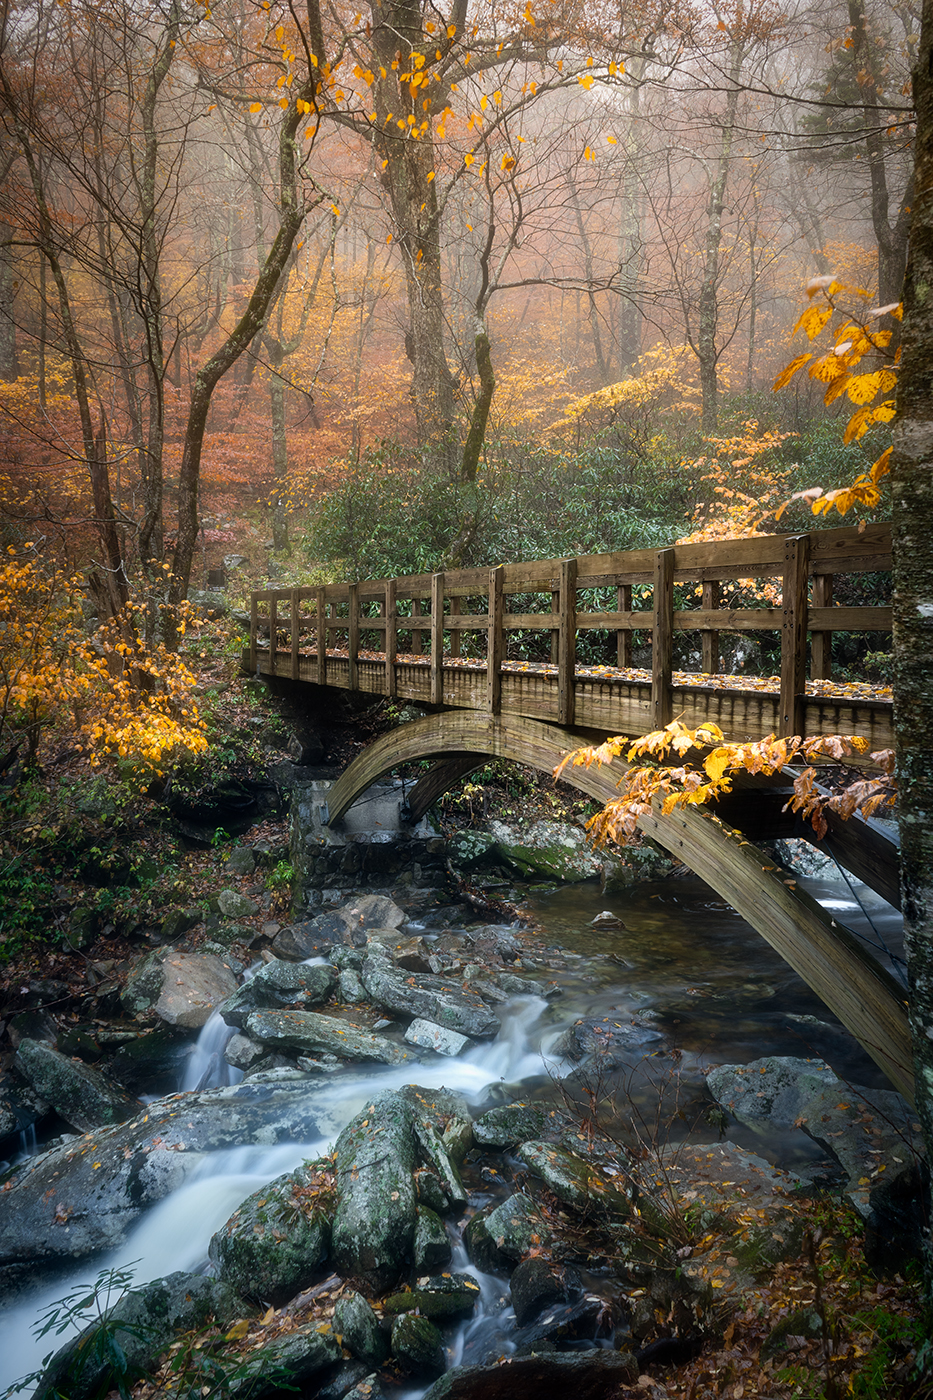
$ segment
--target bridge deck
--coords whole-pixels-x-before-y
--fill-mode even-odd
[[[835,577],[890,569],[890,529],[882,524],[860,531],[852,528],[531,563],[326,587],[258,591],[253,594],[249,653],[243,657],[251,672],[449,707],[512,714],[610,733],[642,733],[680,716],[689,726],[714,721],[731,740],[754,739],[771,734],[858,733],[876,750],[893,744],[891,694],[880,687],[834,683],[829,673],[832,632],[891,631],[891,608],[832,605]],[[765,678],[720,674],[719,652],[722,633],[771,632],[781,635],[781,674]],[[699,632],[702,671],[674,670],[675,635]],[[724,580],[745,580],[756,607],[722,606]],[[651,670],[631,667],[632,641],[635,632],[651,639]],[[581,665],[576,654],[582,633],[607,656],[607,664]],[[551,652],[549,661],[511,659],[517,651],[531,657]]]

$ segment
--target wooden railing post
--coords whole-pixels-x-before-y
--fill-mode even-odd
[[[327,668],[327,642],[326,595],[324,587],[318,587],[316,595],[316,633],[317,655],[317,683],[322,686],[326,684]]]
[[[574,724],[575,704],[576,616],[577,559],[573,558],[561,561],[559,580],[559,600],[558,695],[558,723],[569,726]]]
[[[783,609],[780,704],[779,711],[781,736],[801,735],[803,731],[803,700],[806,688],[806,654],[808,611],[808,584],[810,541],[807,535],[786,538],[782,601]]]
[[[257,656],[258,642],[258,598],[254,591],[251,595],[250,612],[249,666],[251,676],[256,674],[258,662]]]
[[[450,654],[452,658],[459,658],[461,654],[461,634],[459,630],[452,628],[450,634]],[[462,601],[461,596],[457,595],[450,598],[450,612],[451,618],[460,617],[462,610]]]
[[[295,680],[299,679],[299,601],[297,589],[291,589],[290,594],[290,632],[291,654],[291,678]]]
[[[348,650],[349,666],[348,684],[351,690],[358,690],[358,659],[360,636],[360,616],[359,583],[350,583],[349,588]]]
[[[827,631],[811,632],[811,678],[816,679],[830,680],[832,667],[832,631]],[[814,607],[831,607],[833,603],[833,587],[834,579],[832,574],[815,574],[813,581],[813,595],[812,602]]]
[[[419,656],[423,654],[423,635],[420,629],[415,630],[414,619],[422,617],[422,606],[420,598],[412,597],[411,606],[413,624],[411,635],[411,654]]]
[[[499,714],[501,707],[501,666],[504,654],[504,565],[489,570],[489,593],[487,639],[487,709],[494,714]]]
[[[628,629],[618,629],[617,634],[617,667],[626,668],[631,666],[632,644],[632,632]],[[632,612],[632,585],[622,585],[617,587],[617,611]]]
[[[432,574],[431,588],[431,704],[442,705],[443,701],[444,608],[444,572]]]
[[[278,623],[277,600],[276,595],[272,593],[269,600],[269,626],[270,648],[270,674],[277,675],[277,661],[276,657],[277,647],[277,633]]]
[[[551,630],[551,652],[550,656],[551,664],[557,665],[559,660],[560,634],[559,627]],[[559,613],[560,603],[560,595],[559,591],[552,591],[551,596],[551,610],[552,614]]]
[[[702,635],[702,670],[704,674],[711,675],[718,674],[720,665],[719,634],[718,630],[703,630]],[[717,611],[720,603],[720,583],[714,580],[703,581],[701,606],[704,611]]]
[[[652,715],[653,729],[663,729],[671,720],[673,711],[672,690],[673,650],[673,602],[674,550],[669,548],[657,551],[655,557],[653,597],[652,644]]]
[[[397,673],[396,669],[398,648],[397,641],[397,587],[395,578],[385,582],[385,614],[386,618],[385,649],[386,666],[385,691],[387,696],[393,697],[397,696]]]

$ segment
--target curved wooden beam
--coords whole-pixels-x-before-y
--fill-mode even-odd
[[[403,807],[403,816],[409,821],[418,822],[434,803],[438,800],[459,781],[483,765],[486,760],[485,756],[467,753],[460,753],[449,756],[437,758],[428,772],[422,776],[408,795]]]
[[[664,815],[659,800],[639,822],[640,829],[680,859],[729,903],[796,971],[851,1032],[910,1103],[915,1095],[905,992],[848,931],[840,927],[813,899],[786,882],[765,854],[710,812],[692,806]],[[454,710],[406,724],[381,737],[354,760],[328,792],[329,820],[334,823],[371,784],[399,765],[435,755],[478,754],[508,759],[548,772],[580,741],[570,731],[533,720]],[[564,779],[604,804],[616,795],[615,780],[621,768],[621,759],[611,768],[565,769]],[[454,775],[455,763],[445,770]]]

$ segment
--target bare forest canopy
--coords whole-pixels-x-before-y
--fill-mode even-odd
[[[279,551],[302,540],[308,562],[328,561],[329,576],[373,576],[758,529],[790,492],[849,479],[884,436],[849,451],[821,431],[820,387],[800,378],[779,400],[766,392],[788,357],[807,277],[833,272],[881,303],[898,301],[906,256],[913,132],[909,76],[919,36],[920,5],[887,0],[667,2],[392,0],[370,5],[186,0],[6,0],[0,12],[0,499],[5,548],[43,540],[64,567],[93,565],[98,607],[116,614],[142,579],[173,604],[223,556],[270,538]]]

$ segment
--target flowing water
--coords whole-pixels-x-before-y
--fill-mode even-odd
[[[132,1266],[136,1283],[179,1269],[197,1271],[206,1267],[209,1239],[243,1198],[269,1180],[327,1149],[335,1136],[375,1092],[410,1082],[459,1091],[477,1108],[520,1097],[546,1099],[579,1092],[579,1071],[554,1050],[564,1030],[582,1015],[613,1028],[637,1023],[643,1039],[599,1088],[606,1114],[636,1114],[665,1133],[679,1106],[702,1095],[703,1070],[707,1065],[777,1054],[826,1058],[842,1078],[871,1086],[885,1083],[873,1063],[785,963],[699,880],[690,877],[639,886],[624,894],[606,898],[590,883],[530,897],[528,905],[538,927],[528,940],[549,979],[562,989],[558,998],[516,997],[500,1010],[502,1029],[496,1040],[453,1060],[428,1057],[418,1069],[351,1066],[325,1082],[308,1080],[323,1137],[316,1141],[273,1146],[247,1144],[211,1155],[183,1187],[148,1211],[116,1253],[78,1266],[73,1275],[10,1305],[0,1317],[0,1394],[65,1339],[34,1339],[30,1332],[40,1311],[105,1268]],[[807,881],[808,888],[856,931],[898,948],[899,919],[895,911],[860,885],[855,898],[847,884]],[[493,1337],[502,1351],[509,1317],[502,1282],[474,1272],[484,1298],[475,1318],[451,1338],[451,1363],[480,1359]],[[187,1063],[183,1088],[233,1081],[222,1055],[227,1031],[216,1015],[206,1026]],[[802,1165],[819,1154],[804,1134],[756,1134],[735,1127],[730,1136],[786,1166]],[[625,927],[600,927],[591,921],[605,909],[618,917]],[[455,1244],[455,1269],[469,1268],[459,1243]],[[694,1133],[708,1139],[713,1131],[705,1125]]]

